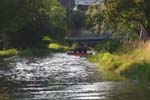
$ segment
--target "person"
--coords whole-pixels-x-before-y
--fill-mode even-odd
[[[87,49],[88,49],[86,44],[79,44],[79,46],[72,51],[75,53],[87,53]]]
[[[81,53],[82,51],[82,46],[80,45],[72,51],[75,53]]]
[[[87,53],[87,48],[88,50],[86,43],[83,47],[83,51],[82,49],[83,52],[81,53]]]

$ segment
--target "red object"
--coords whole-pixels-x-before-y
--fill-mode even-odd
[[[82,57],[92,55],[92,53],[79,53],[71,52],[67,52],[68,55],[78,56]]]

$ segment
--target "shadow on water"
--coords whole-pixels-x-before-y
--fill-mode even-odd
[[[90,63],[86,61],[86,58],[83,58],[71,56],[61,53],[56,53],[58,54],[53,54],[50,56],[43,58],[18,58],[14,59],[15,61],[10,63],[9,66],[9,70],[0,69],[0,87],[6,87],[10,90],[9,91],[13,98],[12,100],[149,100],[150,96],[149,94],[150,92],[150,84],[148,84],[144,86],[139,84],[135,82],[122,82],[104,81],[101,76],[101,74],[97,69],[95,65]]]

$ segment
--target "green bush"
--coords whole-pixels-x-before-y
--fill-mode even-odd
[[[100,65],[98,66],[102,66],[100,67],[104,70],[109,70],[114,71],[119,67],[121,66],[122,62],[123,61],[120,61],[119,57],[115,55],[108,53],[101,53],[97,54],[89,58],[91,60],[89,61],[96,62]]]
[[[150,63],[147,62],[143,60],[144,61],[134,63],[130,65],[131,66],[127,69],[122,71],[121,73],[127,77],[134,79],[141,80],[149,81],[150,79]]]
[[[121,45],[119,40],[118,39],[114,39],[112,40],[101,42],[99,45],[98,43],[94,49],[97,51],[108,52],[113,52],[117,50]]]

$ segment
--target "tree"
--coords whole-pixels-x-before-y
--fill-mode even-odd
[[[42,39],[42,38],[45,34],[46,33],[50,33],[51,30],[50,27],[53,28],[58,25],[59,25],[59,22],[62,22],[63,18],[61,20],[62,14],[62,12],[64,17],[65,13],[65,11],[56,0],[0,0],[0,32],[1,38],[6,48],[10,47],[25,48],[37,46],[41,43]],[[53,9],[57,8],[57,10],[53,10]],[[54,20],[55,18],[55,22]]]
[[[107,8],[104,14],[105,14],[105,17],[107,21],[111,23],[113,27],[117,29],[119,31],[125,32],[129,32],[133,31],[137,33],[138,32],[139,34],[140,27],[141,25],[145,28],[147,32],[149,37],[150,37],[150,15],[149,11],[150,7],[150,0],[107,0],[107,4],[108,3],[106,6]]]
[[[67,15],[66,9],[56,0],[51,0],[50,2],[51,6],[50,7],[50,11],[49,13],[50,19],[51,33],[49,35],[50,37],[55,39],[58,40],[62,40],[63,36],[64,38],[68,30],[67,23],[66,15]]]
[[[74,36],[80,36],[81,34],[81,29],[85,27],[85,13],[83,11],[79,10],[78,11],[74,11],[69,14],[68,15],[68,25],[70,29],[71,33],[70,31],[71,34],[69,35]]]
[[[101,32],[101,25],[102,27],[104,17],[103,17],[102,13],[98,7],[94,6],[90,6],[86,12],[85,17],[86,15],[85,19],[86,18],[85,20],[86,24],[87,25],[85,25],[87,29],[90,29],[88,30],[92,31],[92,33],[96,34],[100,34]]]

